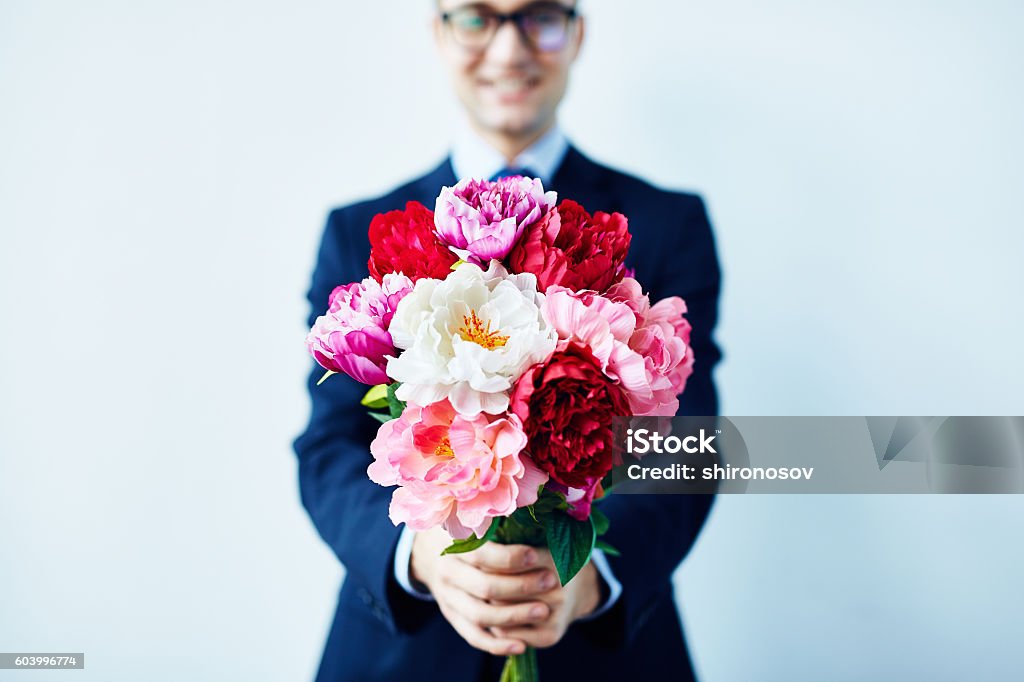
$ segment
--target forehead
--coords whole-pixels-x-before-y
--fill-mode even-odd
[[[438,6],[443,11],[450,11],[459,7],[472,6],[479,6],[486,7],[501,13],[510,13],[532,5],[540,4],[545,5],[555,4],[570,8],[576,5],[575,0],[489,0],[485,1],[477,0],[438,0]]]

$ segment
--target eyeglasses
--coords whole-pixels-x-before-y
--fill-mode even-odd
[[[568,41],[570,24],[577,18],[577,10],[554,2],[535,2],[514,13],[502,14],[483,4],[466,5],[441,14],[441,19],[449,28],[455,43],[468,50],[479,51],[486,49],[501,26],[508,21],[513,22],[519,33],[531,48],[544,52],[555,52],[564,48]]]

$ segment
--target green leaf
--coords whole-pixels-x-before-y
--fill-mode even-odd
[[[399,418],[404,410],[406,405],[405,402],[398,399],[395,393],[400,384],[399,382],[395,382],[387,386],[387,403],[389,408],[390,414],[392,418]]]
[[[545,485],[540,492],[537,502],[533,505],[536,515],[546,514],[556,509],[567,509],[567,505],[564,494],[548,490]]]
[[[387,391],[389,387],[385,384],[381,384],[371,387],[360,401],[360,404],[371,409],[383,409],[389,407]]]
[[[485,535],[479,538],[474,534],[468,538],[454,540],[452,544],[441,552],[442,555],[464,553],[472,551],[482,546],[487,542],[493,540],[497,532],[501,518],[495,518]]]
[[[563,513],[554,512],[545,519],[545,532],[548,546],[550,550],[562,585],[567,584],[583,567],[589,559],[596,540],[594,526],[591,520],[579,521]]]
[[[523,507],[516,510],[510,516],[503,519],[497,532],[495,541],[505,544],[525,544],[535,546],[544,546],[546,541],[543,527],[533,518],[528,507]]]
[[[591,511],[591,517],[596,535],[600,536],[606,533],[610,525],[610,522],[607,516],[599,509],[596,506],[592,506]]]
[[[621,552],[613,546],[605,541],[600,539],[595,542],[595,548],[600,549],[606,554],[612,556],[621,556]]]
[[[368,412],[369,416],[373,418],[383,424],[388,422],[392,420],[392,417],[386,413],[376,412],[370,411],[372,412]]]
[[[477,538],[474,533],[470,538],[464,539],[454,540],[453,543],[442,551],[442,555],[466,553],[478,549],[488,541],[482,538]]]
[[[316,385],[318,386],[322,384],[326,379],[333,375],[337,373],[328,369],[323,376],[317,381]]]
[[[540,515],[542,510],[533,505],[522,507],[515,510],[511,516],[511,518],[516,520],[520,523],[529,526],[537,525],[540,521]]]

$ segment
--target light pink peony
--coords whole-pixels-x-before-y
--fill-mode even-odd
[[[692,369],[693,356],[689,346],[689,324],[680,317],[686,306],[678,297],[668,298],[651,308],[637,281],[628,277],[602,295],[589,291],[575,292],[558,286],[548,289],[542,309],[543,316],[556,330],[559,340],[557,348],[560,352],[573,343],[589,348],[605,374],[617,382],[626,394],[633,416],[674,415],[678,407],[678,398]]]
[[[434,217],[437,234],[440,240],[469,262],[483,264],[492,259],[502,259],[508,254],[527,226],[539,220],[554,207],[557,197],[555,192],[544,192],[541,180],[517,176],[513,176],[494,181],[464,179],[451,188],[445,186],[436,200]]]
[[[497,417],[481,413],[471,418],[460,416],[446,399],[423,408],[409,404],[399,419],[382,424],[370,448],[375,460],[368,468],[369,479],[383,486],[397,485],[390,506],[390,518],[396,525],[403,522],[415,530],[427,530],[441,524],[453,538],[464,539],[474,533],[480,538],[486,533],[494,517],[508,516],[518,508],[536,502],[540,487],[548,478],[521,452],[528,441],[521,422],[515,415]]]
[[[625,303],[633,310],[637,318],[637,327],[629,341],[629,346],[644,358],[646,371],[650,378],[651,394],[645,403],[657,407],[636,414],[652,414],[673,415],[678,408],[678,396],[684,391],[686,382],[693,370],[694,354],[690,345],[691,325],[683,316],[687,311],[686,303],[679,297],[664,298],[651,306],[639,283],[634,278],[625,278],[622,282],[610,288],[606,295],[613,300]]]
[[[330,297],[328,313],[317,318],[306,339],[307,348],[321,366],[331,371],[344,373],[360,382],[372,385],[391,382],[385,371],[388,357],[398,355],[388,328],[399,301],[413,289],[413,281],[401,274],[386,274],[381,284],[372,278],[335,288]]]
[[[555,328],[558,338],[557,351],[562,351],[574,344],[589,349],[605,375],[612,379],[625,391],[631,410],[634,405],[634,394],[643,394],[649,391],[649,381],[646,375],[643,358],[628,346],[628,342],[636,328],[637,317],[627,303],[615,301],[591,291],[574,292],[561,286],[548,288],[541,309],[545,319]]]

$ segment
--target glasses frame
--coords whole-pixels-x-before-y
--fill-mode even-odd
[[[540,5],[553,10],[561,11],[566,19],[566,31],[580,15],[575,7],[567,7],[555,2],[542,2],[529,5],[518,11],[510,13],[501,13],[493,11],[483,3],[476,3],[460,7],[456,11],[470,7],[481,7],[487,9],[490,14],[497,22],[488,38],[478,47],[468,46],[462,43],[455,37],[451,22],[453,12],[445,11],[440,14],[440,18],[443,24],[448,27],[454,42],[463,49],[474,52],[482,52],[486,50],[505,23],[512,22],[524,43],[532,50],[538,52],[553,53],[565,48],[565,44],[555,50],[545,50],[536,44],[527,32],[523,24],[524,20],[530,16],[530,8]]]

